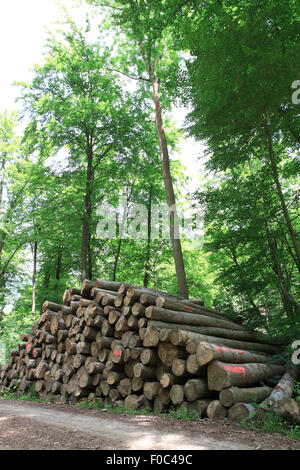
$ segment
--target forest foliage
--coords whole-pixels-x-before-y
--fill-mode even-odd
[[[70,286],[79,286],[83,278],[119,280],[175,293],[184,292],[184,275],[190,298],[200,298],[229,317],[242,320],[249,328],[299,339],[300,331],[299,157],[300,137],[299,122],[300,96],[294,84],[299,80],[300,50],[299,31],[300,9],[297,0],[205,0],[88,0],[98,14],[87,20],[85,29],[80,28],[66,12],[59,31],[49,34],[41,63],[34,66],[33,79],[28,83],[18,83],[20,111],[9,114],[3,109],[0,118],[0,338],[10,348],[18,342],[19,334],[27,330],[38,315],[44,300],[60,301],[63,291]],[[106,204],[117,209],[121,198],[127,198],[126,214],[130,216],[132,204],[144,204],[150,223],[152,205],[171,201],[173,196],[179,206],[194,205],[204,213],[204,246],[181,235],[180,246],[171,238],[154,239],[149,230],[146,239],[129,239],[122,237],[122,215],[119,219],[115,239],[99,239],[96,226],[101,218],[96,208]],[[189,136],[205,144],[205,169],[196,190],[192,190],[184,172],[184,154],[181,161],[175,157],[180,138]],[[179,105],[189,110],[184,127],[178,130],[172,119],[172,108]],[[99,22],[99,39],[92,42],[89,35],[89,23]],[[170,164],[170,183],[166,162]]]

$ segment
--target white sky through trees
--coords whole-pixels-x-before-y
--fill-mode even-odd
[[[0,17],[1,64],[0,85],[0,112],[17,110],[20,106],[15,101],[19,91],[17,87],[13,86],[13,81],[29,81],[33,76],[30,70],[34,64],[40,64],[47,37],[47,30],[55,31],[59,26],[54,23],[63,19],[63,15],[59,3],[66,7],[70,15],[77,23],[84,24],[87,12],[91,12],[91,7],[86,6],[84,2],[77,8],[78,2],[74,0],[62,0],[58,2],[54,0],[1,0]],[[186,174],[192,178],[191,185],[187,190],[195,189],[199,183],[198,176],[203,169],[202,164],[197,160],[197,156],[203,152],[203,146],[189,138],[181,141],[181,153],[175,156],[180,159],[186,167]],[[184,110],[176,110],[173,115],[178,125],[184,116]]]

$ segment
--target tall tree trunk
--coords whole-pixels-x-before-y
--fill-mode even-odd
[[[167,203],[170,209],[170,233],[172,244],[175,264],[179,294],[188,299],[188,289],[182,251],[181,242],[179,234],[179,229],[177,219],[176,201],[170,169],[168,147],[163,124],[159,96],[159,84],[154,74],[150,72],[153,91],[153,96],[155,105],[156,123],[158,137],[161,155],[162,170],[166,195]]]
[[[33,244],[33,264],[32,283],[32,312],[34,315],[36,308],[36,287],[37,263],[37,259],[38,243],[35,241]]]
[[[243,281],[243,275],[242,270],[239,264],[236,253],[235,249],[232,247],[230,247],[230,250],[232,254],[232,258],[237,269],[237,271],[238,277],[241,282],[241,283],[245,284]],[[255,303],[252,297],[249,293],[248,289],[245,289],[243,293],[258,315],[261,316],[261,312],[257,305]]]
[[[270,229],[267,222],[266,224],[267,238],[267,244],[270,254],[272,262],[272,268],[278,280],[278,287],[282,300],[283,306],[289,318],[292,319],[294,315],[294,309],[300,311],[300,307],[294,299],[290,293],[290,283],[287,278],[285,278],[279,256],[276,237],[271,236]]]
[[[56,272],[55,278],[57,282],[56,281],[54,289],[57,290],[60,278],[61,273],[62,261],[63,251],[63,247],[61,246],[59,246],[57,255]]]
[[[84,211],[82,225],[82,235],[81,258],[81,276],[82,280],[87,279],[91,271],[91,265],[90,267],[91,260],[89,255],[90,251],[90,239],[91,241],[90,227],[92,211],[91,200],[93,180],[94,174],[92,162],[93,162],[93,155],[92,144],[90,138],[88,138],[87,164],[86,181],[86,186],[84,202]]]
[[[286,224],[291,237],[293,248],[294,248],[296,265],[300,274],[300,248],[298,243],[296,234],[293,227],[288,211],[283,193],[281,187],[278,169],[274,152],[273,148],[272,137],[271,132],[267,123],[264,123],[264,127],[267,135],[268,151],[270,161],[274,179],[276,186],[282,209],[283,214],[286,221]]]
[[[50,272],[48,271],[46,271],[44,275],[44,285],[45,289],[48,289],[49,288],[50,280]]]
[[[149,191],[148,212],[148,227],[147,242],[146,259],[145,266],[144,283],[144,287],[148,287],[150,278],[150,258],[151,238],[151,216],[152,196],[152,186],[150,183]]]
[[[122,239],[120,235],[119,238],[118,242],[117,251],[115,257],[113,269],[113,276],[112,280],[115,281],[116,281],[116,277],[117,267],[119,259],[121,248]]]
[[[91,224],[89,227],[88,252],[87,253],[87,277],[88,279],[92,279],[93,277],[93,265],[92,246],[91,241],[92,237],[91,232]],[[92,209],[90,215],[90,221],[91,219],[92,213]]]
[[[2,217],[2,208],[3,200],[4,182],[4,172],[7,155],[5,151],[2,156],[1,162],[1,166],[0,173],[1,171],[0,178],[0,221]]]
[[[135,183],[135,180],[133,180],[130,190],[130,192],[128,195],[126,208],[125,206],[124,209],[122,216],[121,223],[119,226],[119,238],[118,245],[113,268],[113,279],[111,280],[115,281],[116,280],[116,276],[118,261],[119,261],[122,242],[124,229],[124,225],[126,221],[126,214],[129,203],[131,200]]]

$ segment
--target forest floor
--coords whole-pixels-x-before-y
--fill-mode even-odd
[[[262,431],[242,428],[237,424],[224,420],[213,421],[206,419],[195,421],[188,421],[180,419],[168,419],[163,417],[150,415],[129,415],[101,410],[79,408],[75,406],[28,402],[8,399],[0,399],[0,450],[177,450],[300,450],[300,441],[283,436],[277,433],[267,433]]]

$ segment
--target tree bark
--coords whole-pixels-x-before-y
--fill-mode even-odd
[[[147,220],[148,229],[147,236],[147,245],[146,252],[145,269],[144,279],[143,286],[147,288],[149,284],[150,276],[150,268],[151,238],[151,225],[152,203],[152,186],[150,183],[149,190],[149,197],[147,211],[148,215]]]
[[[261,404],[263,406],[278,407],[281,400],[292,397],[293,392],[294,390],[295,382],[297,379],[298,372],[296,367],[286,370],[284,374],[279,381],[276,386],[272,391]]]
[[[35,313],[36,307],[36,286],[37,266],[37,257],[38,243],[35,241],[33,244],[33,264],[32,283],[32,313]]]
[[[201,399],[191,402],[183,401],[183,402],[180,407],[181,409],[185,408],[189,411],[196,411],[199,415],[199,417],[203,418],[208,415],[207,414],[207,410],[208,406],[212,400],[213,399]]]
[[[145,407],[150,404],[147,398],[143,395],[135,395],[133,394],[126,397],[124,405],[125,405],[125,408],[135,410]]]
[[[252,352],[244,350],[234,349],[219,345],[202,342],[200,342],[197,347],[196,355],[198,361],[200,365],[204,365],[209,363],[214,360],[218,360],[223,362],[234,363],[238,364],[241,363],[255,362],[256,363],[263,363],[269,360],[271,356],[267,355],[259,354]]]
[[[273,147],[272,137],[271,132],[267,123],[264,123],[264,127],[267,135],[267,140],[268,152],[274,179],[277,191],[280,201],[283,214],[286,221],[286,224],[291,237],[293,248],[294,248],[296,265],[300,274],[300,248],[298,243],[297,236],[292,224],[288,211],[284,196],[281,188],[281,184],[279,178],[279,174]]]
[[[143,345],[146,347],[155,347],[158,345],[159,341],[159,332],[157,328],[153,327],[147,327],[146,330],[143,340]]]
[[[135,378],[136,377],[140,377],[143,379],[149,380],[156,379],[156,375],[155,368],[156,367],[146,366],[140,363],[136,363],[138,364],[135,364],[133,369]]]
[[[82,221],[82,232],[81,255],[81,280],[92,279],[92,261],[90,258],[91,253],[90,252],[91,231],[90,229],[92,210],[92,201],[91,201],[94,176],[93,161],[93,150],[92,146],[91,137],[87,135],[87,162],[86,181],[84,203],[84,211]]]
[[[207,408],[207,414],[208,418],[214,419],[217,418],[225,418],[227,415],[227,408],[226,408],[221,404],[219,400],[214,400],[210,402]]]
[[[207,367],[203,366],[198,362],[196,354],[190,354],[187,359],[186,364],[186,368],[188,373],[193,375],[202,376],[206,375],[207,371]]]
[[[178,358],[180,359],[184,359],[188,356],[187,355],[186,351],[182,348],[181,347],[175,346],[170,343],[160,343],[158,347],[158,356],[161,361],[166,365],[170,367],[172,366],[173,360]]]
[[[272,389],[266,386],[249,388],[241,388],[232,386],[232,387],[227,388],[220,391],[219,398],[222,404],[227,407],[230,407],[239,402],[246,403],[250,402],[250,403],[254,402],[259,403],[271,393]]]
[[[172,179],[170,169],[169,155],[167,142],[164,129],[159,98],[159,84],[155,76],[155,70],[154,75],[148,64],[148,70],[152,84],[154,102],[155,106],[156,125],[161,155],[162,170],[165,188],[167,205],[169,206],[170,212],[170,235],[172,243],[175,266],[177,278],[178,290],[179,294],[188,299],[188,289],[181,244],[177,216],[176,202]]]
[[[208,367],[208,386],[210,390],[215,390],[220,391],[231,386],[239,386],[243,387],[254,384],[258,382],[282,373],[284,370],[284,366],[271,365],[256,363],[250,363],[238,365],[239,364],[226,364],[219,361],[213,361]]]
[[[215,344],[248,351],[256,351],[260,354],[268,353],[273,354],[280,352],[280,349],[274,346],[267,344],[253,342],[249,342],[236,340],[230,340],[230,339],[204,335],[180,329],[186,325],[177,325],[177,328],[170,335],[170,337],[172,344],[185,345],[187,352],[192,353],[196,352],[195,346],[200,342]],[[191,349],[187,349],[189,342],[191,345]],[[168,329],[172,324],[166,324]],[[153,325],[153,322],[150,323]]]
[[[150,400],[154,399],[158,394],[161,388],[161,386],[160,382],[156,382],[148,381],[146,383],[145,381],[143,392],[146,398]]]
[[[197,326],[209,326],[219,328],[223,328],[231,330],[239,330],[246,331],[243,327],[227,320],[214,318],[199,314],[196,315],[192,313],[168,310],[166,309],[152,306],[146,307],[146,317],[151,320],[156,320],[173,323],[181,324],[185,324]]]
[[[179,384],[174,384],[176,385],[172,385],[170,392],[170,396],[171,400],[174,405],[178,405],[182,403],[184,400],[184,386]]]
[[[208,388],[206,380],[202,378],[198,378],[196,379],[189,379],[186,383],[184,387],[185,396],[188,401],[191,402],[195,400],[208,397],[212,395]]]
[[[187,361],[182,359],[174,359],[172,365],[172,373],[176,376],[185,376],[187,373]]]

